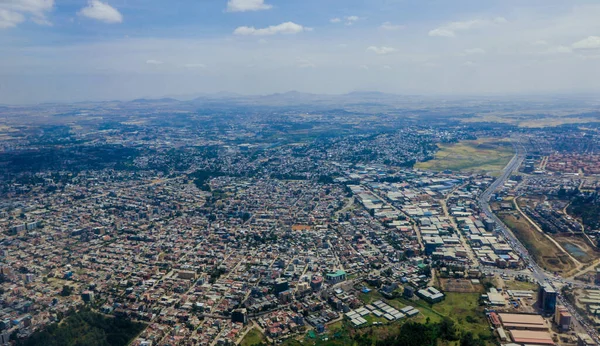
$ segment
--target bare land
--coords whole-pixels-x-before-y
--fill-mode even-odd
[[[425,162],[416,163],[415,168],[436,171],[442,171],[446,170],[459,171],[497,172],[502,170],[508,163],[514,155],[514,151],[510,142],[504,139],[498,138],[483,138],[478,140],[468,141],[462,141],[458,143],[450,144],[439,144],[440,150],[435,154],[435,159]]]

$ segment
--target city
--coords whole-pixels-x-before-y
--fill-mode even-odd
[[[132,345],[245,344],[253,337],[268,343],[324,343],[330,340],[361,340],[371,330],[391,331],[410,322],[449,321],[482,344],[508,341],[544,345],[593,344],[598,337],[596,266],[600,265],[596,227],[566,206],[600,188],[600,179],[594,165],[572,171],[578,161],[589,165],[600,140],[598,128],[589,123],[585,133],[590,149],[585,159],[572,158],[561,146],[580,134],[569,127],[535,129],[470,127],[455,119],[436,126],[420,126],[391,115],[386,131],[379,129],[388,119],[325,118],[290,113],[275,123],[269,114],[241,117],[180,115],[139,123],[144,114],[88,122],[88,116],[71,115],[72,125],[22,125],[21,107],[5,109],[2,198],[0,226],[2,230],[2,340],[34,340],[46,327],[84,310],[139,323]],[[534,244],[516,219],[538,229],[546,243]],[[370,122],[372,130],[346,129],[345,123]],[[103,114],[106,104],[87,106],[86,114]],[[428,165],[449,165],[443,171],[427,170]],[[463,311],[458,318],[444,309]],[[314,137],[320,131],[338,135]],[[557,247],[545,254],[542,245]],[[145,107],[132,102],[120,107]],[[468,146],[469,163],[462,162]],[[188,105],[168,103],[175,109]],[[571,165],[549,164],[561,160]]]
[[[209,0],[0,0],[0,346],[596,346],[600,345],[600,5],[597,0]]]

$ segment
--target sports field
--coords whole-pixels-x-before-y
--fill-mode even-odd
[[[417,163],[414,168],[436,171],[442,171],[446,170],[457,171],[499,172],[505,167],[514,155],[514,151],[511,144],[508,140],[497,138],[484,138],[476,140],[462,141],[458,143],[450,144],[438,144],[440,149],[436,154],[434,159],[430,161]]]

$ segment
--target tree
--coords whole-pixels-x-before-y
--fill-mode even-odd
[[[73,291],[73,288],[67,285],[64,285],[60,294],[62,295],[60,296],[66,297],[71,295]]]

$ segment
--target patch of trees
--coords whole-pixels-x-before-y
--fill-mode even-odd
[[[576,196],[569,207],[567,212],[571,215],[581,219],[583,224],[587,230],[595,230],[600,229],[600,197],[597,192]]]
[[[83,311],[67,317],[63,322],[53,324],[44,330],[34,333],[29,339],[16,341],[18,346],[36,346],[40,345],[49,346],[74,346],[78,345],[95,346],[125,346],[145,328],[145,324],[133,322],[124,318],[111,318],[89,311]]]
[[[193,173],[189,177],[193,179],[193,181],[197,188],[203,191],[210,191],[210,187],[209,183],[211,179],[221,176],[225,176],[228,175],[220,171],[208,170],[198,170]]]

